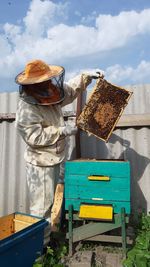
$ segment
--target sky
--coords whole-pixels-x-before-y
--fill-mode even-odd
[[[56,65],[62,65],[65,69],[65,80],[67,81],[82,72],[100,69],[104,71],[106,80],[121,86],[132,84],[141,84],[150,83],[150,53],[149,49],[150,39],[150,0],[57,0],[53,1],[47,0],[0,0],[0,88],[0,92],[10,92],[18,90],[18,86],[14,81],[17,74],[24,70],[26,63],[34,59],[40,59],[49,64]]]

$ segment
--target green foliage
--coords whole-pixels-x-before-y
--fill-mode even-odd
[[[61,267],[65,266],[61,263],[61,261],[65,256],[68,252],[68,249],[66,245],[62,244],[59,245],[59,246],[54,249],[50,248],[52,247],[47,247],[47,250],[44,256],[43,257],[39,257],[34,264],[33,267]]]
[[[126,267],[150,267],[150,216],[144,215],[142,215],[140,222],[139,231],[138,229],[136,240],[135,238],[135,243],[133,247],[127,254],[127,259],[123,261],[123,266]]]

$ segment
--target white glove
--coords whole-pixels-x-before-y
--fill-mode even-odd
[[[77,127],[76,126],[72,126],[69,125],[60,127],[59,128],[60,135],[70,136],[71,135],[75,135],[77,131]]]
[[[104,78],[104,71],[99,69],[95,69],[97,70],[88,71],[83,74],[85,74],[91,78],[93,79],[96,78],[94,79],[100,78]]]

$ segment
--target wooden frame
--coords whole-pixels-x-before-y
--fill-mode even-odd
[[[96,84],[87,103],[83,109],[77,120],[77,126],[90,134],[92,134],[101,139],[107,142],[110,136],[121,116],[132,94],[133,93],[125,89],[112,84],[103,79],[98,79]]]

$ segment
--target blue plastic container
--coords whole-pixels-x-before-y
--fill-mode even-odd
[[[48,223],[45,219],[17,212],[0,218],[0,267],[11,267],[9,266],[17,267],[32,267],[35,260],[42,252],[43,247],[44,233],[44,229]],[[15,224],[19,224],[16,227]]]

